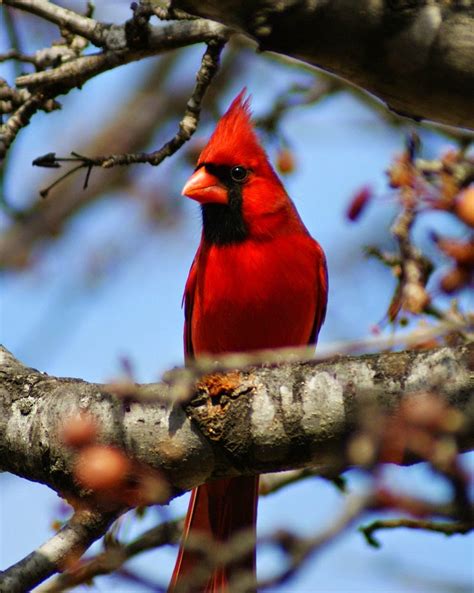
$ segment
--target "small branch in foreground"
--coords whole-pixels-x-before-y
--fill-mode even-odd
[[[96,576],[109,574],[119,569],[129,559],[145,551],[169,544],[177,544],[181,535],[184,520],[176,520],[163,523],[148,530],[133,541],[125,545],[117,543],[107,549],[93,558],[80,563],[74,568],[65,572],[46,584],[37,588],[36,593],[56,593],[89,581]]]
[[[376,548],[380,548],[381,544],[379,540],[373,536],[374,532],[383,529],[391,529],[404,528],[429,531],[441,533],[447,536],[459,534],[466,534],[474,529],[474,522],[438,522],[429,520],[410,518],[402,518],[398,519],[376,520],[368,525],[359,527],[359,530],[364,536],[368,544]]]
[[[179,543],[185,518],[175,520],[164,522],[146,531],[130,543],[126,544],[115,542],[101,553],[92,558],[85,559],[76,566],[70,569],[36,589],[34,593],[56,593],[89,581],[97,576],[109,574],[115,571],[122,575],[121,567],[130,559],[143,552],[169,544],[175,544]],[[275,492],[289,484],[317,474],[308,469],[304,469],[265,475],[261,476],[261,484],[260,495],[266,496]]]
[[[86,183],[91,169],[98,166],[108,168],[118,165],[127,165],[137,163],[145,163],[157,166],[166,158],[177,152],[181,146],[191,138],[197,128],[200,116],[202,101],[206,92],[218,70],[220,57],[226,41],[222,40],[213,40],[207,43],[207,48],[203,56],[200,67],[196,76],[196,83],[193,92],[186,105],[185,112],[179,124],[178,130],[174,137],[156,151],[149,153],[121,154],[94,157],[90,158],[72,153],[74,157],[68,158],[57,157],[53,152],[33,160],[33,165],[51,168],[60,167],[61,162],[70,161],[79,163],[73,169],[44,189],[39,192],[42,197],[46,197],[51,188],[71,173],[81,168],[87,168],[88,172]]]
[[[104,514],[88,510],[82,510],[76,512],[66,524],[46,542],[23,559],[0,574],[0,593],[22,593],[30,590],[50,576],[61,570],[76,558],[80,557],[91,544],[104,535],[111,524],[117,517],[117,513]]]

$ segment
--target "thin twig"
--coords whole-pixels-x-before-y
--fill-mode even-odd
[[[222,40],[218,41],[210,41],[204,54],[196,78],[196,84],[191,96],[187,102],[185,112],[179,124],[178,130],[174,137],[163,145],[160,149],[151,153],[120,154],[95,157],[86,157],[77,155],[72,158],[57,157],[53,154],[49,154],[34,160],[33,164],[50,167],[58,165],[65,160],[79,163],[74,170],[84,167],[90,168],[99,166],[109,168],[118,165],[128,165],[134,163],[147,163],[155,166],[161,163],[164,159],[173,154],[186,142],[191,138],[197,128],[200,116],[202,100],[218,69],[220,56],[226,42]],[[43,198],[56,182],[40,192]]]
[[[225,373],[236,369],[243,370],[262,365],[276,365],[288,363],[301,363],[313,361],[326,361],[343,355],[356,354],[380,350],[390,350],[398,346],[409,348],[434,338],[439,338],[456,331],[466,335],[466,339],[472,339],[472,333],[474,329],[474,319],[467,318],[462,321],[444,320],[428,328],[418,328],[408,333],[389,336],[381,336],[347,342],[335,343],[325,347],[321,346],[315,354],[313,347],[284,348],[243,353],[227,354],[220,356],[203,356],[188,362],[187,367],[170,370],[163,375],[163,381],[169,385],[170,389],[168,396],[173,401],[186,401],[196,388],[196,380],[206,374]],[[134,401],[151,402],[156,398],[157,394],[137,388],[130,394]]]
[[[340,491],[345,491],[346,487],[345,478],[337,471],[333,468],[328,468],[326,473],[323,466],[316,469],[305,468],[274,473],[264,474],[260,476],[259,485],[259,496],[265,496],[272,494],[289,485],[309,478],[313,478],[317,477],[325,479],[333,483],[336,488]]]
[[[279,124],[286,113],[297,107],[312,105],[321,101],[327,97],[335,93],[344,89],[344,83],[333,77],[319,75],[317,79],[310,85],[306,86],[296,85],[292,85],[287,91],[279,96],[274,103],[268,113],[255,121],[256,125],[269,132],[273,132]]]
[[[134,152],[142,150],[165,129],[170,118],[178,121],[182,116],[183,108],[192,91],[189,81],[175,87],[175,68],[180,59],[180,52],[170,52],[153,61],[151,69],[142,84],[138,85],[130,99],[123,103],[111,123],[90,136],[84,144],[76,147],[79,154],[103,154],[109,151],[112,145],[118,153]],[[104,190],[110,191],[118,187],[136,197],[142,188],[135,178],[131,179],[133,170],[129,167],[117,167],[112,170],[95,169],[88,189],[82,190],[82,174],[70,177],[62,183],[57,193],[51,192],[48,200],[35,201],[31,195],[28,201],[32,204],[21,212],[22,217],[0,234],[0,267],[10,268],[30,262],[30,255],[40,239],[50,239],[52,229],[55,234],[62,231],[64,224],[76,211],[98,198]],[[233,47],[223,54],[219,72],[206,96],[207,111],[213,114],[218,96],[230,83],[243,62]],[[143,203],[142,208],[154,208],[155,200]],[[48,176],[45,187],[55,180],[55,176]],[[186,158],[186,153],[180,152],[181,158]],[[136,113],[137,117],[130,118],[130,113]],[[128,134],[122,134],[125,125]],[[162,187],[164,195],[168,188]],[[24,88],[19,92],[29,92]]]
[[[204,41],[212,45],[214,39],[218,45],[230,37],[231,30],[220,24],[204,19],[176,22],[165,26],[153,27],[148,24],[147,19],[137,18],[139,11],[135,11],[133,17],[122,25],[113,25],[101,23],[88,16],[81,15],[45,0],[3,0],[8,6],[27,11],[58,25],[62,29],[89,41],[105,51],[92,55],[79,55],[82,50],[75,52],[68,49],[67,59],[55,67],[17,77],[16,82],[17,87],[27,88],[32,94],[0,128],[0,160],[4,158],[7,151],[21,128],[26,126],[34,113],[42,108],[40,98],[49,99],[68,92],[73,88],[82,86],[89,79],[107,70],[166,51]],[[50,48],[35,55],[35,66],[46,59],[54,48]]]
[[[311,362],[331,360],[340,356],[387,349],[392,349],[397,346],[412,347],[432,339],[458,332],[468,340],[472,339],[474,320],[465,319],[463,322],[443,321],[429,328],[416,329],[407,334],[371,338],[349,342],[338,343],[325,347],[319,347],[317,354],[312,347],[285,348],[242,353],[227,354],[220,356],[203,356],[192,360],[183,368],[176,368],[164,373],[162,380],[168,387],[166,394],[129,382],[118,382],[107,385],[107,389],[117,397],[126,397],[129,401],[151,403],[155,401],[176,402],[186,402],[196,392],[196,381],[206,376],[251,369],[252,367]]]
[[[35,57],[23,53],[16,49],[12,49],[0,54],[0,62],[5,62],[9,60],[14,60],[27,63],[36,64],[37,61]]]
[[[404,518],[396,519],[376,520],[368,525],[359,527],[359,531],[363,534],[366,539],[368,544],[376,548],[380,548],[381,544],[379,540],[373,536],[374,532],[383,529],[393,529],[404,528],[436,532],[449,536],[459,534],[466,534],[474,529],[474,522],[439,522],[421,519]]]
[[[133,155],[128,154],[107,156],[96,159],[88,159],[88,164],[100,165],[106,168],[118,165],[127,165],[133,163],[148,163],[155,166],[159,164],[167,157],[173,154],[186,142],[191,138],[197,128],[200,116],[202,100],[214,77],[218,71],[220,56],[225,45],[225,40],[213,40],[208,43],[207,48],[202,58],[200,67],[196,76],[196,84],[192,94],[187,103],[185,113],[178,126],[178,131],[175,136],[158,150],[151,153],[140,153]]]

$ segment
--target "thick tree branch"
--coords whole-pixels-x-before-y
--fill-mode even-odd
[[[380,98],[394,111],[415,118],[421,118],[461,127],[474,129],[474,60],[474,6],[472,2],[454,3],[438,0],[428,3],[422,0],[407,2],[384,0],[377,2],[370,0],[354,0],[349,3],[345,0],[284,0],[277,2],[259,0],[250,4],[233,0],[172,0],[172,6],[199,16],[209,18],[240,30],[256,40],[262,50],[274,51],[302,60],[339,76],[361,87]]]
[[[99,428],[99,441],[121,447],[131,458],[161,471],[171,485],[172,495],[217,477],[249,473],[259,473],[319,465],[341,468],[354,462],[348,454],[348,436],[364,414],[364,426],[380,427],[382,415],[395,410],[404,393],[431,389],[445,397],[448,404],[465,415],[460,448],[465,450],[474,446],[474,411],[471,399],[474,383],[472,367],[473,344],[454,348],[347,357],[326,362],[293,363],[236,372],[223,376],[208,376],[199,383],[191,399],[183,399],[183,380],[170,384],[152,384],[124,390],[126,398],[116,396],[117,389],[73,379],[58,379],[25,367],[4,349],[0,363],[0,469],[46,484],[65,495],[81,495],[73,474],[74,453],[60,439],[58,428],[67,418],[86,411],[96,418]]]
[[[136,461],[136,473],[146,465],[159,470],[171,485],[171,495],[215,477],[293,468],[322,466],[340,469],[354,462],[373,463],[365,454],[368,442],[361,442],[360,435],[380,435],[381,454],[386,446],[383,432],[398,429],[406,422],[405,447],[410,452],[410,435],[426,426],[441,446],[431,452],[439,467],[454,482],[465,483],[452,462],[444,469],[442,451],[453,451],[452,435],[457,434],[461,450],[473,447],[474,410],[470,398],[474,384],[472,344],[458,347],[342,358],[334,360],[288,363],[204,376],[194,383],[198,368],[169,373],[167,384],[138,385],[94,385],[75,379],[58,379],[25,367],[4,348],[0,348],[0,468],[49,485],[72,501],[77,511],[65,527],[37,550],[0,575],[0,592],[17,593],[28,590],[59,570],[73,566],[53,587],[65,580],[67,584],[82,582],[85,577],[107,572],[144,548],[142,538],[134,544],[117,548],[117,556],[109,551],[81,567],[73,562],[96,539],[102,536],[116,516],[126,509],[127,501],[95,498],[76,483],[75,452],[64,445],[64,421],[86,411],[95,418],[98,441],[121,448]],[[291,562],[279,576],[261,583],[262,590],[288,580],[299,565],[358,516],[370,504],[367,498],[325,534],[300,541],[290,534],[276,534],[271,545],[281,545]],[[381,493],[377,504],[396,506],[411,512],[427,512],[422,504]],[[210,559],[234,558],[247,540],[233,541],[219,554],[210,545]],[[406,394],[422,391],[433,391],[444,397],[444,405],[435,396],[419,395],[408,400]],[[162,541],[160,529],[145,539],[145,547]],[[465,509],[455,507],[453,516],[462,520]],[[235,591],[246,590],[240,582],[235,584]],[[401,455],[397,462],[411,461]],[[87,507],[79,502],[84,496]],[[203,360],[202,369],[210,365]]]

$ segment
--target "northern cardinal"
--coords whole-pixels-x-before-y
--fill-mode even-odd
[[[202,237],[187,280],[184,296],[185,313],[184,344],[186,357],[315,344],[321,326],[325,318],[328,286],[325,257],[321,247],[309,234],[258,140],[250,119],[249,99],[244,100],[245,88],[236,98],[219,122],[212,136],[200,155],[195,171],[183,188],[182,194],[199,202],[202,210]],[[243,529],[255,535],[256,513],[258,493],[258,476],[245,476],[206,483],[193,490],[185,522],[183,540],[168,591],[173,592],[200,564],[199,555],[186,549],[185,542],[190,533],[203,533],[223,544]],[[229,583],[238,570],[255,575],[255,552],[234,563],[216,567],[206,581],[187,589],[193,593],[232,593]]]

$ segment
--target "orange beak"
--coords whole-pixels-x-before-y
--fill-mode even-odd
[[[227,188],[221,183],[217,177],[208,172],[203,165],[189,178],[182,190],[182,194],[201,203],[219,203],[226,204],[228,201]]]

